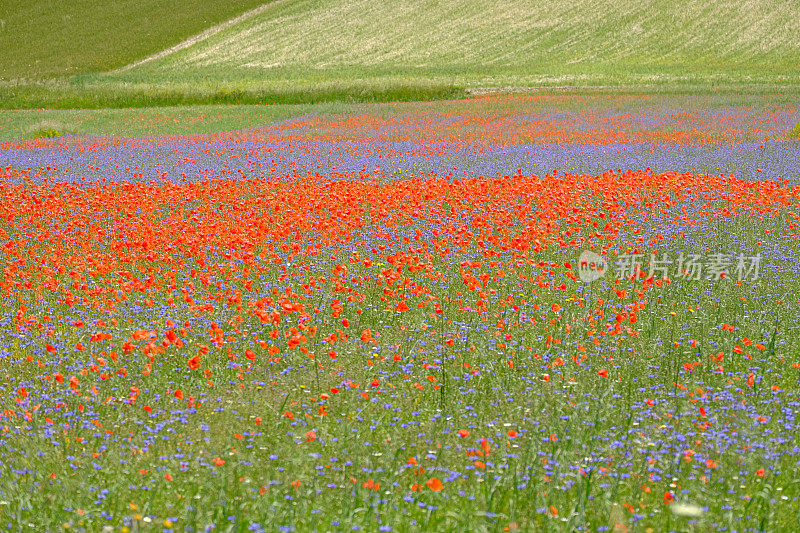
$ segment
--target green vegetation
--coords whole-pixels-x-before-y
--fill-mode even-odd
[[[31,6],[16,0],[0,33],[0,81],[0,106],[6,109],[46,107],[60,108],[161,106],[194,104],[313,103],[327,101],[379,101],[450,98],[469,87],[535,87],[600,88],[606,90],[634,89],[646,92],[743,92],[782,91],[795,94],[800,90],[800,42],[800,10],[791,0],[730,0],[712,10],[702,3],[685,5],[664,0],[621,3],[610,1],[581,5],[565,0],[482,3],[475,0],[450,0],[398,3],[385,0],[299,0],[273,3],[214,32],[199,33],[258,4],[242,0],[236,2],[159,7],[151,0],[124,7],[113,1],[95,8],[73,1],[66,9],[52,9],[52,1]],[[168,10],[178,13],[176,20],[162,15]],[[41,79],[66,74],[70,76],[46,81]],[[175,46],[192,35],[193,42]]]
[[[45,130],[81,135],[96,135],[114,137],[132,137],[152,135],[189,135],[251,129],[303,115],[320,115],[344,118],[365,114],[383,118],[400,115],[419,113],[419,102],[363,103],[332,101],[313,104],[227,105],[223,104],[128,108],[90,109],[0,109],[0,142],[15,141],[40,137]],[[642,113],[643,109],[681,109],[686,113],[698,113],[735,107],[747,107],[756,115],[795,105],[796,99],[792,94],[763,94],[755,96],[732,93],[698,94],[618,95],[610,98],[606,93],[585,91],[581,94],[563,94],[553,91],[535,93],[551,97],[528,104],[531,109],[578,113],[584,113],[600,107],[611,108],[620,113]],[[522,109],[520,99],[466,99],[441,101],[425,103],[427,112],[444,112],[470,115],[477,113],[486,118],[500,119],[511,114],[518,114]],[[708,124],[703,126],[709,133],[724,134],[725,124]],[[651,130],[670,131],[671,125],[654,122],[646,127]],[[800,128],[795,127],[789,135],[796,135]]]
[[[224,2],[209,2],[201,0],[68,0],[4,0],[0,9],[0,80],[51,78],[111,70],[173,45],[209,27],[262,4],[264,0],[228,0]]]
[[[221,84],[181,82],[120,84],[104,82],[100,83],[76,81],[49,80],[44,82],[0,85],[0,109],[29,109],[36,108],[89,109],[222,104],[306,104],[337,101],[363,102],[412,101],[454,98],[467,95],[464,90],[448,82],[420,80],[396,79],[336,80],[299,86],[291,83],[277,83],[269,85],[244,86],[231,81]]]
[[[187,48],[124,72],[133,79],[140,76],[171,80],[202,73],[205,78],[229,79],[243,77],[304,80],[342,78],[346,79],[415,74],[436,79],[457,79],[479,84],[550,85],[592,85],[701,83],[710,86],[748,82],[797,83],[800,47],[793,46],[800,31],[800,12],[795,2],[784,0],[727,0],[724,18],[703,3],[687,5],[666,0],[606,1],[591,4],[560,0],[548,2],[500,0],[489,4],[475,0],[450,0],[407,3],[386,0],[302,0],[280,3]],[[709,20],[715,21],[713,31],[709,31]]]
[[[242,105],[238,106],[220,105],[87,110],[79,109],[0,110],[0,142],[43,137],[45,131],[63,132],[81,135],[98,135],[114,137],[132,137],[152,135],[184,135],[250,129],[309,113],[321,114],[345,112],[347,104],[328,103],[316,105]]]
[[[36,129],[31,132],[31,139],[46,138],[52,138],[64,135],[71,133],[55,129],[44,129]]]
[[[800,122],[798,122],[789,132],[787,136],[791,139],[796,139],[800,140]]]

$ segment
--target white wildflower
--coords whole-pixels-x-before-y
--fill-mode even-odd
[[[694,504],[688,503],[682,503],[674,502],[670,507],[672,513],[678,516],[689,518],[698,518],[703,514],[704,510],[700,507]]]

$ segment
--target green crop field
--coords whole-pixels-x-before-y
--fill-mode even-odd
[[[0,17],[0,73],[0,106],[7,109],[45,107],[97,108],[163,105],[241,103],[311,103],[334,100],[377,101],[453,98],[469,88],[498,87],[634,88],[649,92],[772,91],[796,92],[800,84],[800,7],[791,0],[732,0],[713,4],[659,0],[572,2],[499,1],[487,4],[476,0],[430,0],[421,2],[281,0],[249,12],[257,3],[243,0],[222,5],[183,2],[179,8],[140,2],[123,7],[112,1],[94,8],[72,1],[66,9],[19,3]]]
[[[20,0],[4,0],[0,5],[0,82],[21,79],[30,80],[77,75],[111,70],[169,47],[209,27],[263,4],[261,0],[230,0],[223,2],[206,2],[199,0],[139,0],[133,1],[111,0],[73,0],[67,1],[45,0],[30,1]]]
[[[202,75],[228,79],[319,79],[408,75],[492,84],[496,80],[567,85],[680,82],[717,83],[756,81],[771,83],[796,81],[800,50],[796,45],[800,31],[800,17],[786,16],[793,12],[800,15],[796,2],[761,0],[754,2],[735,0],[709,7],[705,2],[674,2],[662,0],[579,2],[560,0],[545,2],[503,0],[489,3],[472,0],[427,1],[407,3],[367,0],[305,0],[277,3],[265,11],[179,52],[125,70],[132,79]],[[724,8],[725,17],[715,17]]]

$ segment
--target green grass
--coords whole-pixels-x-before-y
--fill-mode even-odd
[[[112,70],[168,47],[211,26],[262,4],[263,0],[233,0],[222,2],[211,2],[200,0],[71,0],[67,1],[55,0],[4,0],[0,11],[0,80],[49,78]]]
[[[315,83],[297,84],[290,81],[267,84],[245,85],[235,80],[216,83],[202,82],[194,83],[190,80],[167,82],[112,82],[94,78],[90,80],[53,81],[49,80],[31,83],[0,84],[0,109],[29,109],[34,108],[89,109],[222,104],[234,105],[251,104],[305,104],[340,101],[359,102],[413,101],[462,97],[468,93],[448,81],[398,78],[382,79],[337,79]]]
[[[753,116],[792,106],[798,101],[793,94],[761,94],[756,96],[727,92],[711,94],[676,94],[632,95],[620,94],[610,97],[606,93],[586,90],[581,94],[564,94],[553,91],[535,93],[549,95],[546,99],[523,104],[519,99],[467,99],[429,102],[422,109],[418,102],[372,103],[358,103],[335,101],[314,104],[240,105],[214,104],[132,108],[88,109],[0,109],[0,142],[17,141],[37,137],[37,130],[52,130],[80,135],[95,135],[115,137],[131,137],[155,135],[187,135],[251,129],[307,114],[344,118],[365,114],[380,118],[438,112],[469,115],[479,114],[486,120],[495,120],[522,112],[526,109],[541,111],[548,109],[559,112],[583,113],[601,108],[610,108],[619,113],[644,113],[646,109],[680,109],[688,114],[742,107],[752,110]],[[723,124],[703,124],[706,131],[722,135],[727,126]],[[653,124],[647,128],[667,131],[669,125]]]
[[[325,101],[380,101],[449,98],[463,89],[479,87],[561,87],[654,92],[773,91],[800,92],[800,41],[800,8],[791,0],[730,0],[712,9],[701,3],[687,5],[666,0],[575,4],[567,0],[482,3],[476,0],[429,0],[410,4],[378,0],[297,0],[279,2],[192,45],[141,64],[142,60],[257,3],[240,1],[225,8],[183,4],[178,20],[165,29],[145,18],[158,9],[140,0],[117,16],[106,15],[116,9],[114,4],[84,11],[101,20],[71,15],[68,22],[41,7],[15,7],[0,34],[2,77],[28,80],[0,83],[0,106],[7,109],[44,107],[67,108],[203,104],[310,103]],[[63,76],[59,81],[41,82],[42,77]],[[72,2],[66,12],[82,13]],[[42,33],[15,20],[40,28],[49,28]],[[38,11],[24,18],[25,9]]]
[[[32,139],[47,138],[52,138],[76,133],[72,130],[60,123],[55,123],[42,122],[33,125],[28,131],[26,135]]]
[[[342,106],[334,104],[317,105],[236,106],[220,105],[163,107],[117,109],[100,109],[94,110],[78,109],[0,110],[0,141],[12,141],[42,137],[44,132],[63,132],[81,135],[97,135],[115,137],[133,137],[153,135],[181,135],[211,133],[254,128],[307,113],[326,113],[338,111]]]
[[[32,132],[31,137],[32,139],[47,138],[51,138],[58,137],[69,133],[60,130],[48,129],[37,129]]]

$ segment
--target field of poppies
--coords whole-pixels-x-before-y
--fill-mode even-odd
[[[127,138],[69,137],[0,144],[0,322],[0,529],[19,531],[791,531],[800,517],[800,300],[800,142],[786,137],[799,116],[796,106],[751,104],[699,109],[647,97],[491,96],[335,116],[304,115],[260,129],[216,134]]]

